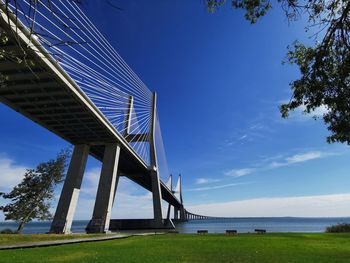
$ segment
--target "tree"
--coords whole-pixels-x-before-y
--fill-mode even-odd
[[[328,111],[323,115],[323,119],[331,134],[326,138],[329,143],[339,141],[350,145],[350,0],[276,0],[275,3],[280,5],[289,21],[294,21],[304,15],[308,16],[308,22],[305,28],[307,32],[313,31],[314,46],[307,46],[297,41],[290,45],[285,62],[299,66],[301,77],[289,83],[292,91],[292,96],[289,102],[280,106],[281,115],[286,119],[291,111],[299,107],[303,108],[305,113],[310,113],[319,107],[325,107]],[[253,24],[257,22],[259,18],[265,15],[272,6],[272,0],[231,0],[232,7],[236,9],[245,9],[245,18]],[[225,4],[226,0],[206,0],[207,5],[210,12],[214,12],[216,9]]]
[[[43,220],[48,220],[52,218],[52,216],[49,210],[51,206],[51,201],[54,197],[54,192],[55,186],[63,181],[66,164],[69,154],[69,150],[64,150],[58,154],[56,158],[40,164],[34,169],[28,169],[25,174],[23,180],[16,186],[13,189],[10,193],[0,193],[0,195],[5,199],[9,199],[10,203],[0,208],[5,214],[5,220],[14,220],[19,224],[17,232],[21,232],[26,224],[34,219]]]

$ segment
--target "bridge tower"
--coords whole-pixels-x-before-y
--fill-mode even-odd
[[[167,185],[172,193],[173,193],[173,185],[172,174],[170,174],[169,179]],[[167,220],[170,220],[171,218],[171,205],[169,202],[168,207],[167,216]]]
[[[114,200],[120,175],[118,171],[118,164],[120,156],[120,147],[119,143],[106,143],[104,153],[101,172],[98,187],[92,218],[89,223],[86,230],[90,233],[108,232],[110,227],[111,213]],[[89,151],[89,145],[76,145],[74,149],[70,164],[51,228],[50,232],[55,233],[70,233],[73,218],[77,203],[82,180]],[[145,142],[145,138],[149,138],[150,150],[150,158],[149,175],[152,187],[153,207],[153,212],[154,216],[152,222],[140,222],[140,227],[151,228],[164,228],[168,223],[168,227],[173,227],[173,224],[163,220],[162,215],[162,206],[161,202],[162,198],[155,141],[155,131],[157,115],[156,102],[156,93],[154,93],[150,131],[145,137],[144,134],[131,134],[132,141],[127,142]],[[131,122],[131,117],[133,109],[133,99],[130,95],[129,104],[129,108],[126,117],[126,127],[124,136],[129,134]]]
[[[156,93],[154,93],[153,98],[153,104],[152,121],[150,135],[150,169],[150,173],[152,185],[153,208],[154,216],[154,221],[152,225],[155,228],[161,228],[165,225],[162,217],[162,206],[161,199],[162,201],[160,182],[160,178],[157,160],[155,140],[155,133],[157,116],[156,101]]]
[[[179,192],[181,205],[180,210],[180,220],[185,221],[186,221],[186,213],[183,202],[182,191],[182,186],[181,173],[179,176],[179,185],[180,187]]]
[[[179,174],[178,181],[174,191],[172,192],[177,193],[179,193],[180,203],[180,207],[174,207],[174,219],[177,220],[186,221],[186,211],[184,207],[182,193],[182,185],[181,174]]]
[[[152,221],[144,220],[139,220],[136,222],[140,225],[135,226],[133,221],[127,220],[122,220],[123,227],[155,228],[164,228],[165,226],[162,216],[161,190],[155,141],[155,133],[157,116],[156,101],[156,92],[153,96],[152,114],[149,134],[129,134],[133,109],[133,97],[130,95],[129,104],[129,109],[126,115],[126,127],[124,136],[131,135],[131,139],[127,142],[149,142],[150,146],[150,157],[149,176],[151,181],[151,185],[153,201],[153,212],[154,216]],[[117,163],[116,159],[119,154],[114,154],[112,158],[104,160],[103,166],[108,166],[110,167],[105,176],[102,170],[92,219],[87,228],[87,232],[92,233],[109,231],[110,217],[114,197],[116,192],[119,175],[117,173]]]

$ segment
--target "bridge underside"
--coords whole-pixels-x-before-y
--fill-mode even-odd
[[[4,80],[4,84],[0,89],[0,101],[74,145],[85,144],[90,145],[90,153],[99,160],[103,160],[104,146],[107,143],[112,143],[118,141],[113,133],[107,130],[105,126],[87,106],[82,103],[80,98],[73,93],[55,74],[36,58],[37,54],[27,54],[27,64],[23,62],[19,63],[9,60],[0,60],[0,71]],[[122,152],[119,165],[122,172],[126,174],[141,174],[147,172],[147,169],[131,157],[127,149],[122,148]],[[23,52],[14,42],[8,42],[6,46],[0,48],[14,54],[18,54]],[[86,96],[82,95],[87,100]]]

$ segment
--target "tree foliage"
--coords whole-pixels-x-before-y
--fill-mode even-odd
[[[55,186],[63,181],[67,158],[69,155],[69,150],[65,150],[57,155],[56,159],[52,159],[44,163],[40,163],[35,169],[28,169],[24,175],[23,180],[8,193],[0,193],[0,196],[11,201],[6,205],[0,207],[0,209],[5,213],[5,220],[14,220],[19,224],[17,232],[21,232],[23,228],[26,224],[34,219],[43,220],[47,220],[53,218],[50,212],[51,202],[50,202],[54,197],[54,192]]]
[[[280,106],[281,115],[285,118],[293,110],[301,106],[307,114],[320,107],[325,107],[328,111],[323,115],[323,119],[331,134],[327,138],[327,142],[334,142],[338,141],[350,144],[350,0],[277,0],[273,3],[280,5],[289,21],[293,21],[298,19],[303,16],[307,16],[308,22],[305,28],[307,32],[313,32],[314,46],[307,46],[297,41],[292,44],[288,49],[286,61],[299,67],[301,77],[291,82],[290,86],[293,94],[289,102]],[[259,18],[265,15],[272,6],[272,0],[232,0],[232,7],[236,9],[245,9],[245,18],[252,23],[256,23]],[[226,0],[206,0],[209,11],[213,12],[219,7],[225,4]]]

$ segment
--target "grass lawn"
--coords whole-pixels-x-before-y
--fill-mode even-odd
[[[300,263],[315,262],[319,263],[350,262],[350,234],[297,234],[278,233],[265,235],[241,234],[237,236],[214,235],[171,234],[154,236],[134,237],[117,240],[86,243],[41,248],[0,251],[0,262],[82,262],[161,262],[246,262],[273,263],[296,262]]]
[[[103,234],[96,234],[92,235],[82,234],[70,234],[66,235],[46,234],[0,234],[0,246],[4,245],[23,244],[31,242],[35,242],[48,241],[54,240],[73,239],[88,238],[96,236],[106,236]],[[2,262],[1,259],[0,257],[0,262]]]

